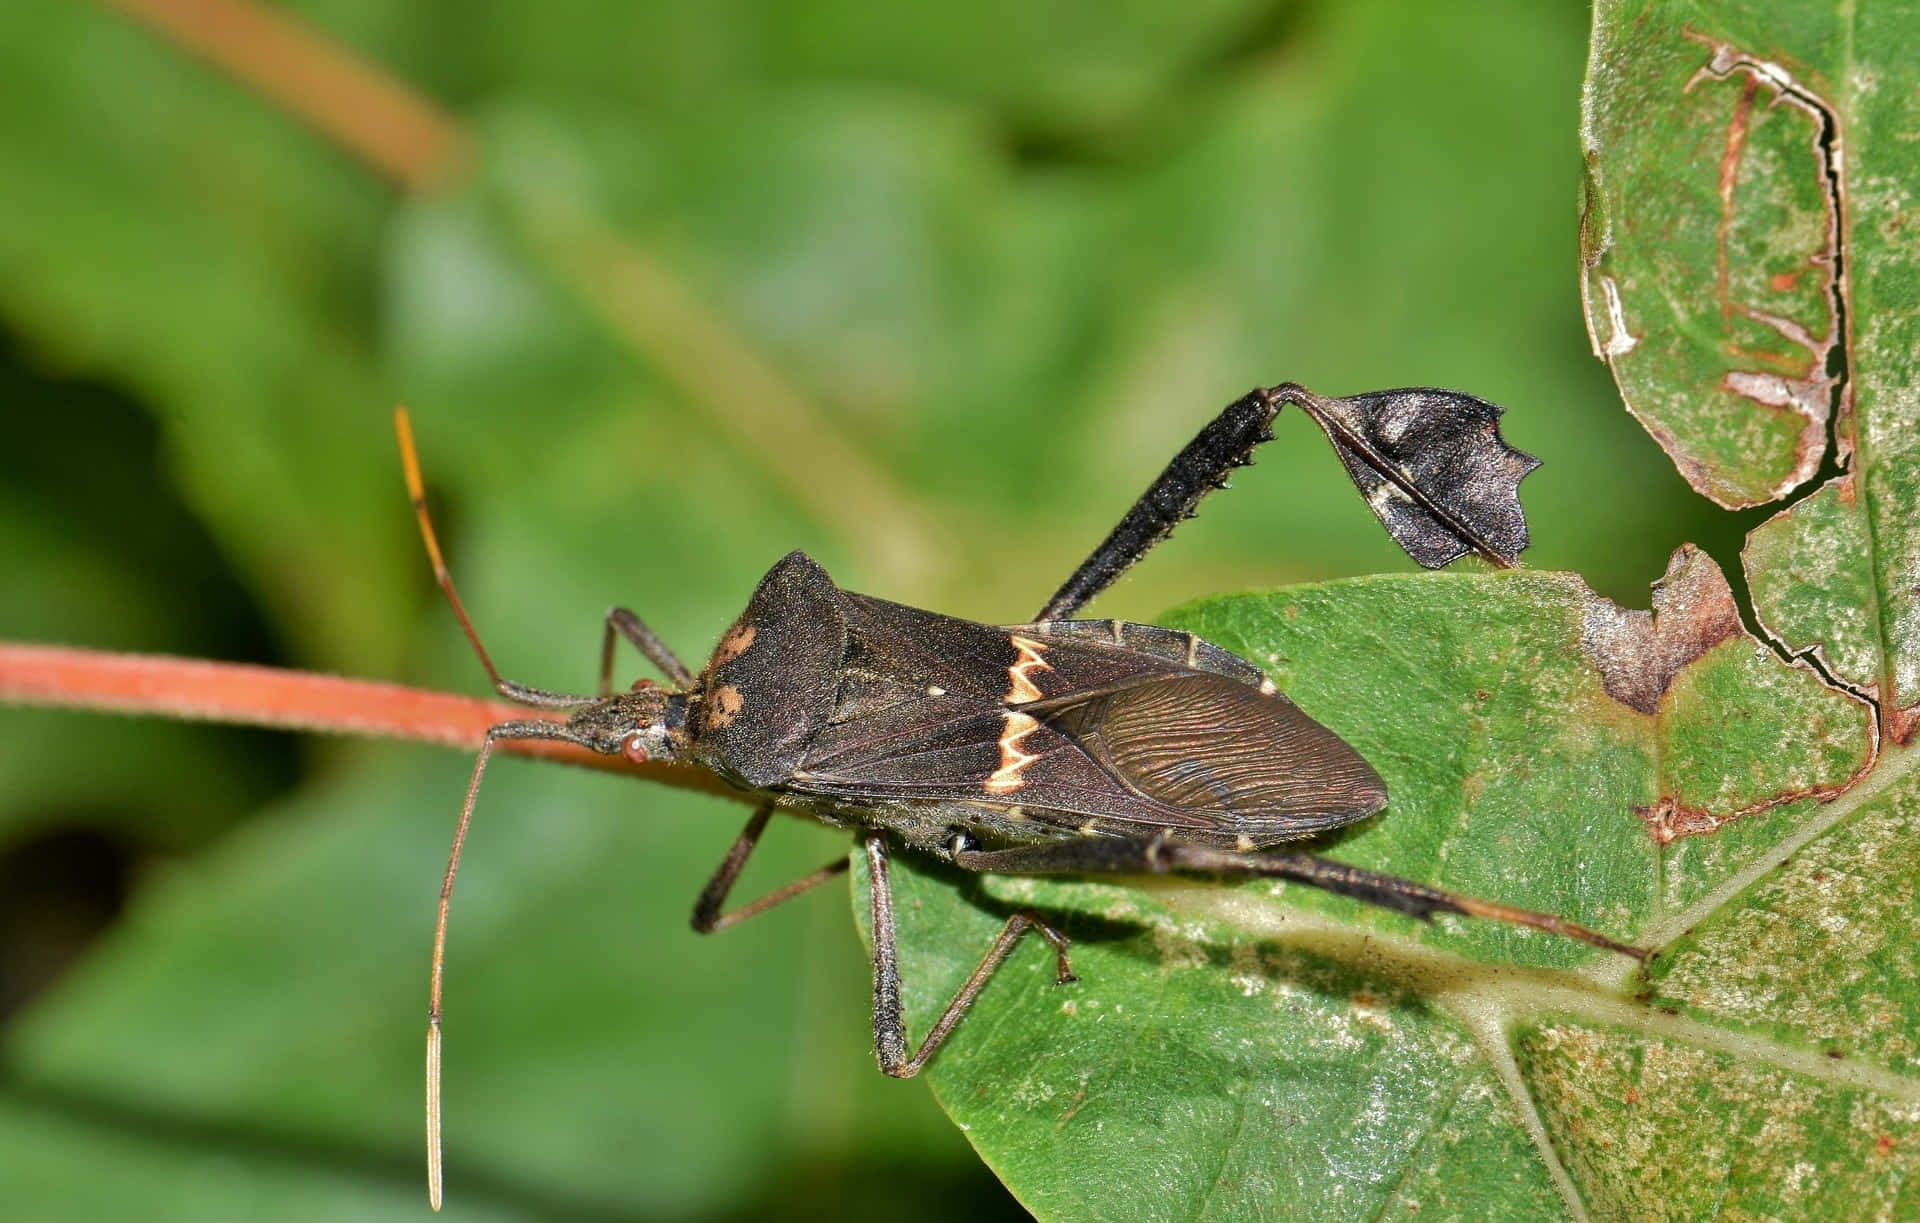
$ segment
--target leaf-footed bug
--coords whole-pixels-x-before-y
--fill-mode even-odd
[[[426,1112],[431,1204],[442,1203],[440,1076],[442,983],[449,897],[481,779],[495,742],[550,739],[637,761],[692,762],[760,803],[695,903],[691,924],[703,934],[745,920],[846,871],[846,857],[730,912],[724,902],[777,806],[854,831],[871,871],[875,1054],[884,1073],[907,1078],[924,1067],[1025,932],[1036,931],[1055,949],[1057,981],[1070,982],[1067,938],[1033,910],[1017,910],[917,1047],[910,1046],[902,1011],[888,862],[893,842],[970,871],[1024,874],[1187,874],[1296,881],[1425,920],[1444,912],[1526,925],[1641,959],[1648,954],[1572,922],[1273,847],[1372,816],[1388,802],[1384,783],[1355,749],[1293,705],[1255,666],[1188,633],[1113,620],[1068,619],[1184,520],[1264,440],[1280,407],[1295,403],[1319,424],[1381,521],[1415,560],[1435,568],[1471,551],[1506,566],[1528,542],[1516,486],[1537,463],[1498,438],[1498,408],[1468,395],[1421,388],[1329,400],[1292,384],[1255,391],[1229,405],[1173,461],[1029,624],[990,627],[842,590],[803,552],[790,553],[770,570],[697,675],[631,611],[615,608],[605,618],[598,694],[582,697],[506,681],[481,646],[444,563],[428,514],[408,416],[395,413],[409,495],[439,586],[498,694],[566,718],[504,721],[486,731],[459,816],[436,914],[428,1019]],[[624,637],[667,678],[611,692],[614,645]]]

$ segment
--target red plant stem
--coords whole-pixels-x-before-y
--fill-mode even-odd
[[[248,725],[299,731],[407,740],[476,752],[488,727],[498,722],[539,715],[504,701],[423,690],[395,684],[251,665],[0,641],[0,703]],[[703,768],[659,762],[638,765],[561,742],[502,740],[496,750],[636,775],[663,783],[731,797],[740,796]]]

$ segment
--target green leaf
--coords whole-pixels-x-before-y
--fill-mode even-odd
[[[1384,818],[1339,839],[1334,856],[1475,894],[1553,910],[1662,950],[1644,975],[1526,931],[1409,922],[1294,888],[1158,884],[1147,891],[987,880],[966,942],[977,950],[1016,904],[1073,913],[1081,986],[1052,988],[1049,956],[1027,949],[930,1071],[944,1104],[1028,1206],[1051,1218],[1542,1214],[1691,1218],[1707,1214],[1898,1217],[1911,1213],[1920,1085],[1914,1076],[1917,793],[1901,743],[1911,735],[1916,532],[1911,310],[1883,308],[1914,276],[1901,218],[1916,103],[1884,33],[1915,17],[1901,4],[1835,10],[1657,3],[1599,5],[1587,97],[1588,197],[1584,228],[1589,325],[1629,404],[1696,488],[1731,506],[1780,500],[1817,477],[1825,481],[1755,532],[1744,560],[1759,620],[1779,642],[1755,641],[1711,561],[1678,552],[1647,620],[1596,601],[1572,578],[1383,579],[1197,604],[1173,619],[1268,668],[1289,692],[1372,759],[1395,796]],[[909,938],[912,1019],[923,1031],[973,960],[938,919]],[[901,888],[928,912],[954,885],[924,876]],[[1455,1142],[1464,1105],[1480,1143]]]
[[[163,427],[163,458],[171,477],[223,547],[238,556],[258,597],[273,608],[297,655],[314,665],[370,668],[393,658],[388,626],[401,603],[396,591],[410,564],[409,542],[383,511],[381,404],[390,394],[374,362],[375,324],[364,309],[384,215],[384,188],[366,176],[347,172],[319,137],[109,10],[32,0],[0,11],[0,105],[21,118],[0,126],[0,216],[0,308],[39,358],[63,372],[101,378],[143,398]]]
[[[1874,753],[1869,709],[1739,635],[1696,645],[1643,711],[1617,697],[1624,658],[1596,628],[1620,613],[1562,575],[1379,578],[1199,603],[1170,619],[1264,666],[1298,702],[1364,751],[1394,795],[1387,814],[1328,849],[1333,857],[1473,894],[1560,912],[1617,936],[1663,946],[1652,997],[1631,963],[1523,929],[1446,919],[1431,927],[1291,886],[1161,882],[1145,890],[987,879],[973,904],[937,875],[900,885],[912,1030],[924,1031],[1012,906],[1066,913],[1080,984],[1054,988],[1048,954],[1025,948],[928,1070],[943,1104],[1027,1205],[1046,1218],[1368,1217],[1440,1210],[1446,1218],[1561,1211],[1557,1189],[1601,1214],[1645,1215],[1663,1176],[1686,1181],[1702,1091],[1727,1090],[1713,1123],[1759,1131],[1773,1115],[1765,1099],[1742,1104],[1750,1080],[1819,1097],[1793,1120],[1805,1133],[1818,1176],[1777,1160],[1750,1164],[1718,1192],[1735,1205],[1893,1195],[1917,1156],[1894,1149],[1920,1135],[1902,1116],[1920,1094],[1896,1063],[1847,1044],[1845,1064],[1825,1056],[1830,1033],[1874,1009],[1888,1041],[1906,1030],[1914,960],[1910,884],[1860,910],[1860,888],[1794,889],[1810,857],[1835,872],[1863,833],[1883,850],[1901,843],[1880,807],[1904,794],[1904,762],[1883,765],[1866,790],[1823,808],[1790,795],[1853,775]],[[1726,981],[1702,934],[1769,902],[1741,891],[1758,879],[1798,897],[1798,915],[1771,919],[1813,945],[1760,951],[1749,929],[1728,937],[1772,994]],[[1678,558],[1646,643],[1667,643],[1705,607],[1696,557]],[[1859,922],[1874,964],[1783,978],[1780,965],[1835,962],[1827,931]],[[1770,809],[1708,826],[1670,821],[1672,808],[1703,815],[1752,807],[1763,795]],[[1670,1158],[1644,1170],[1608,1162],[1629,1138]],[[1650,1069],[1663,1057],[1692,1068],[1669,1082]],[[1880,1137],[1887,1132],[1895,1153],[1854,1160]],[[1715,1005],[1746,1008],[1735,1025]]]

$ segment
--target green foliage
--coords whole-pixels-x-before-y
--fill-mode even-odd
[[[9,445],[0,448],[0,635],[295,664],[479,690],[477,670],[428,584],[391,456],[385,411],[406,399],[456,570],[495,656],[517,678],[587,687],[599,615],[618,600],[692,657],[718,635],[767,563],[804,546],[850,587],[998,622],[1033,608],[1210,412],[1254,383],[1295,379],[1330,393],[1430,382],[1474,391],[1509,407],[1507,433],[1547,462],[1526,486],[1536,568],[1581,575],[1636,605],[1675,545],[1693,539],[1727,563],[1732,527],[1686,491],[1586,352],[1569,275],[1581,13],[1519,0],[1443,13],[1382,3],[944,9],[921,22],[867,0],[750,13],[711,5],[299,5],[301,17],[451,107],[470,141],[465,173],[444,192],[406,200],[312,130],[109,8],[22,0],[0,12],[0,311]],[[1564,913],[1620,934],[1675,937],[1649,981],[1576,949],[1481,923],[1425,928],[1296,890],[897,877],[917,1031],[985,945],[1005,909],[1035,902],[1064,915],[1082,983],[1055,989],[1026,946],[928,1072],[939,1101],[1021,1201],[1049,1217],[1686,1212],[1723,1179],[1751,1213],[1846,1203],[1892,1215],[1920,1136],[1911,1132],[1913,841],[1903,755],[1836,803],[1777,805],[1659,845],[1632,809],[1671,797],[1710,816],[1845,779],[1864,752],[1863,708],[1739,638],[1680,676],[1654,714],[1607,696],[1576,580],[1551,573],[1427,577],[1402,574],[1202,602],[1181,620],[1268,668],[1310,710],[1353,739],[1395,787],[1387,816],[1325,848],[1330,855]],[[418,750],[10,711],[0,716],[0,850],[105,829],[138,868],[128,913],[1,1032],[0,1180],[36,1219],[386,1216],[419,1211],[419,1040],[434,887],[466,765]],[[1004,1201],[924,1092],[875,1075],[866,1049],[866,970],[842,909],[816,896],[712,941],[684,923],[695,892],[746,813],[694,796],[505,763],[490,776],[454,909],[447,1053],[449,1210],[460,1217],[980,1216]],[[1831,100],[1844,82],[1858,487],[1829,489],[1768,528],[1785,559],[1752,562],[1754,598],[1792,644],[1864,689],[1909,693],[1900,6],[1862,6],[1852,34],[1811,5],[1808,48],[1765,48]],[[1406,569],[1304,420],[1097,610],[1146,619],[1196,593]],[[1634,406],[1674,402],[1673,368],[1714,379],[1717,313],[1668,267],[1636,271],[1685,306],[1685,320],[1650,313],[1660,294],[1625,294],[1642,359],[1672,330],[1694,341],[1664,372],[1615,366]],[[1667,105],[1708,50],[1602,5],[1599,68],[1658,53],[1658,72],[1616,76]],[[1743,489],[1777,484],[1799,430],[1751,445],[1752,421],[1702,420],[1701,461]],[[778,828],[742,886],[777,883],[844,849],[837,837]],[[1818,194],[1785,177],[1740,252],[1805,234]],[[1590,160],[1589,203],[1625,235],[1649,197],[1627,171]],[[8,953],[59,942],[68,911],[0,909]],[[1701,112],[1659,125],[1725,120],[1726,81],[1682,92]],[[1769,113],[1776,157],[1803,151],[1792,107]],[[1678,154],[1635,162],[1632,174],[1679,176]],[[1668,149],[1712,146],[1714,132],[1676,131]]]

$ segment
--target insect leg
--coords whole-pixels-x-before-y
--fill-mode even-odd
[[[1249,464],[1252,450],[1272,438],[1271,423],[1285,400],[1259,388],[1229,405],[1176,456],[1103,541],[1033,618],[1036,622],[1069,618],[1172,532],[1181,521],[1194,515],[1197,504],[1208,493],[1223,486],[1231,469]]]
[[[966,870],[1016,874],[1196,874],[1230,878],[1282,878],[1306,884],[1427,921],[1439,912],[1479,917],[1528,926],[1642,960],[1653,954],[1648,950],[1624,944],[1558,916],[1521,909],[1431,888],[1399,877],[1377,873],[1305,854],[1240,852],[1220,850],[1164,839],[1085,838],[992,851],[959,850],[952,856],[956,864]]]
[[[722,906],[769,821],[775,805],[770,802],[762,805],[751,818],[697,899],[691,919],[692,928],[699,933],[711,933],[746,920],[844,873],[850,861],[843,856],[817,870],[731,912],[721,913]]]
[[[658,636],[633,612],[625,608],[616,607],[609,610],[606,616],[603,635],[598,695],[604,697],[610,695],[616,634],[624,637],[650,661],[677,689],[691,688],[694,678],[690,670]]]
[[[1028,909],[1013,913],[981,961],[932,1026],[919,1048],[910,1054],[900,995],[897,944],[885,838],[880,834],[868,834],[863,841],[869,864],[873,944],[874,990],[873,1024],[876,1055],[881,1071],[895,1078],[908,1078],[918,1073],[943,1043],[993,974],[1028,930],[1036,931],[1053,946],[1056,956],[1056,984],[1067,984],[1077,979],[1071,974],[1068,957],[1069,939]]]

